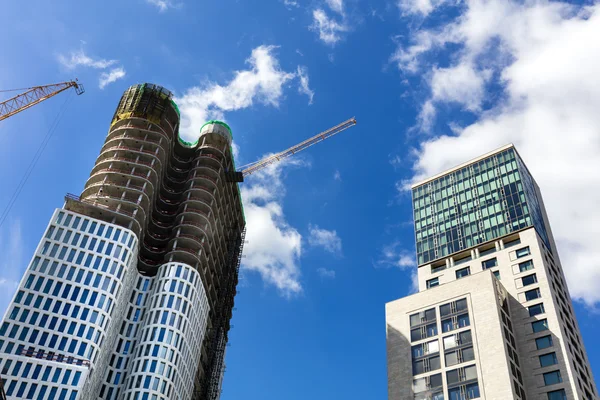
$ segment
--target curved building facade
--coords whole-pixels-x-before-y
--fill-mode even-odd
[[[140,84],[128,88],[122,96],[95,164],[80,196],[66,195],[64,209],[57,210],[49,229],[67,231],[57,217],[88,221],[86,228],[69,228],[70,234],[88,238],[69,246],[59,244],[51,232],[44,238],[0,327],[0,366],[9,398],[39,398],[38,388],[28,397],[31,388],[17,382],[28,382],[9,360],[7,354],[28,353],[20,357],[46,359],[60,363],[67,357],[79,360],[81,369],[76,388],[63,394],[60,386],[47,398],[100,399],[216,399],[219,395],[224,363],[224,356],[237,282],[245,224],[239,189],[233,178],[235,167],[231,146],[231,129],[221,121],[210,121],[201,127],[198,140],[192,144],[179,138],[179,111],[168,90],[152,84]],[[69,306],[81,311],[86,301],[50,286],[46,294],[47,279],[62,280],[61,284],[77,288],[79,297],[87,285],[101,285],[98,299],[95,321],[71,315],[66,305],[46,305],[45,297],[71,296]],[[41,308],[35,318],[45,312],[52,325],[47,332],[36,329],[35,337],[30,337],[35,322],[22,315],[22,300]],[[79,324],[59,321],[57,313],[82,320],[83,338],[75,344],[52,330],[64,328],[68,335],[78,335]],[[109,228],[113,231],[118,230],[129,238],[125,244],[105,237]],[[53,342],[45,347],[37,342],[45,332]],[[86,231],[90,225],[105,227],[99,234]],[[113,261],[121,268],[105,271],[104,259],[109,260],[106,268],[112,268]],[[115,260],[105,257],[109,245]],[[53,389],[53,377],[49,377],[48,391]],[[94,330],[90,340],[86,337],[89,328]],[[95,272],[88,279],[85,268]],[[91,258],[78,256],[85,250]],[[43,295],[40,301],[35,296],[40,290]],[[70,258],[66,263],[54,257]]]

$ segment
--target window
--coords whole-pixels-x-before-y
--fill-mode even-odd
[[[548,330],[548,324],[546,319],[541,319],[543,320],[540,320],[532,322],[532,328],[534,333],[540,332],[546,330]]]
[[[465,362],[474,360],[474,351],[472,346],[471,346],[445,353],[445,357],[446,367]]]
[[[527,302],[528,301],[533,300],[541,297],[540,290],[536,288],[525,292],[525,297]]]
[[[540,366],[542,367],[546,367],[548,366],[557,364],[557,359],[556,354],[554,352],[542,355],[539,356]]]
[[[550,392],[547,393],[547,399],[550,400],[567,400],[567,398],[566,393],[564,389],[559,389],[561,390],[558,390]]]
[[[414,329],[411,330],[411,341],[415,341],[423,339],[429,337],[437,335],[437,325],[436,323],[432,323],[425,326],[422,326],[418,328]]]
[[[500,271],[493,271],[493,274],[495,278],[499,280],[501,279],[500,275]]]
[[[516,256],[517,258],[521,258],[527,256],[531,254],[530,252],[530,248],[528,246],[520,249],[516,250]]]
[[[441,367],[439,354],[434,356],[418,360],[413,362],[413,375],[421,374],[422,373],[439,369]]]
[[[423,343],[412,347],[412,355],[413,359],[422,357],[431,354],[439,352],[439,340],[435,340],[429,342]]]
[[[519,268],[520,272],[524,272],[530,270],[534,268],[533,261],[531,260],[526,261],[521,263],[519,263]]]
[[[439,285],[439,278],[437,277],[426,281],[427,287],[428,289]]]
[[[447,303],[440,306],[440,313],[441,317],[453,314],[462,312],[467,310],[467,302],[465,298],[463,298],[450,303]]]
[[[431,272],[432,274],[435,273],[442,271],[447,268],[445,262],[444,264],[436,266],[431,266]]]
[[[457,329],[468,326],[470,325],[470,321],[468,313],[466,313],[446,319],[442,320],[442,332],[445,333]]]
[[[466,267],[456,271],[456,279],[459,279],[464,277],[470,275],[470,267]]]
[[[419,325],[428,322],[437,320],[436,319],[436,312],[435,308],[433,308],[413,314],[410,317],[410,323],[411,327]]]
[[[536,315],[541,314],[545,312],[544,308],[543,303],[538,303],[540,304],[533,305],[529,307],[528,306],[529,316],[531,317]]]
[[[551,336],[547,335],[536,339],[536,346],[538,350],[550,347],[553,345]]]
[[[451,349],[460,346],[467,345],[472,343],[472,337],[471,332],[472,331],[468,330],[463,332],[449,336],[444,337],[443,340],[444,345],[444,349]]]
[[[532,284],[537,283],[537,279],[536,274],[530,274],[532,275],[527,275],[529,276],[522,277],[522,282],[523,286],[527,286]]]
[[[544,382],[546,386],[561,383],[562,381],[561,375],[559,370],[558,370],[546,373],[543,374]]]
[[[498,265],[497,260],[497,258],[493,258],[482,262],[482,269],[486,270],[487,269],[495,267]]]

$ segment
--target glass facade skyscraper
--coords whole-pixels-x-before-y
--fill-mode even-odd
[[[67,195],[64,207],[55,211],[0,326],[0,373],[8,399],[89,400],[96,399],[117,400],[218,399],[223,376],[225,351],[237,282],[245,224],[238,186],[228,178],[235,169],[231,147],[231,132],[227,124],[212,120],[201,128],[198,142],[189,143],[178,138],[179,112],[170,92],[157,85],[134,85],[123,94],[100,154],[80,196]]]
[[[419,292],[386,304],[386,321],[389,400],[456,400],[479,399],[518,400],[596,400],[598,394],[571,302],[565,279],[539,189],[514,146],[509,145],[414,185],[413,192]]]
[[[451,254],[531,226],[535,228],[549,249],[550,243],[535,190],[532,177],[514,148],[510,148],[459,168],[450,173],[432,179],[412,189],[417,255],[418,265],[438,260]]]

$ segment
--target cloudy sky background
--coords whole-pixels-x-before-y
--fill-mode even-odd
[[[511,142],[515,144],[541,188],[594,372],[600,368],[600,348],[591,342],[600,332],[597,320],[600,280],[600,95],[600,5],[592,1],[434,0],[276,0],[266,1],[112,0],[95,4],[38,1],[6,4],[0,32],[7,38],[0,63],[0,88],[9,89],[79,78],[88,91],[80,97],[68,92],[0,123],[0,208],[5,211],[42,142],[48,143],[0,227],[0,309],[6,307],[54,208],[61,207],[64,194],[80,192],[98,153],[121,92],[132,83],[153,82],[171,89],[183,114],[181,135],[193,141],[202,122],[213,117],[226,120],[233,130],[238,166],[281,150],[355,115],[359,125],[293,158],[262,171],[241,185],[249,230],[227,361],[223,399],[386,398],[384,303],[410,293],[414,278],[414,243],[410,200],[408,184]]]

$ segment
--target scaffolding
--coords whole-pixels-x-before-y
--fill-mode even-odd
[[[221,381],[224,371],[224,366],[225,350],[227,343],[230,318],[229,318],[233,308],[241,261],[246,231],[245,227],[240,231],[234,227],[230,227],[230,233],[227,264],[223,282],[220,287],[218,299],[219,303],[215,315],[215,321],[212,328],[209,333],[208,350],[208,361],[206,370],[198,392],[196,393],[195,400],[218,400],[220,393]]]

